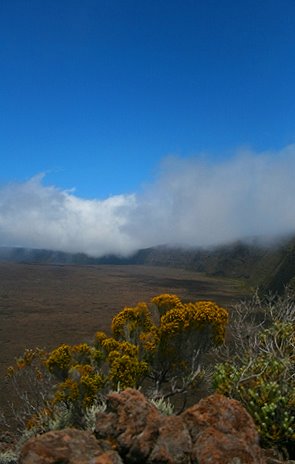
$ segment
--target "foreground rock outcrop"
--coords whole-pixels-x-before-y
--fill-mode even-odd
[[[129,464],[137,463],[156,464],[265,464],[258,442],[258,436],[252,419],[239,402],[227,398],[221,395],[215,394],[204,399],[178,416],[164,416],[137,390],[128,389],[122,392],[110,394],[107,401],[107,411],[97,414],[95,436],[88,432],[72,429],[50,432],[29,440],[23,447],[20,458],[20,464],[120,464],[124,463]]]
[[[90,432],[70,428],[59,431],[52,431],[28,440],[21,450],[20,463],[41,464],[108,464],[123,464],[120,457],[107,442],[100,441],[98,442]]]

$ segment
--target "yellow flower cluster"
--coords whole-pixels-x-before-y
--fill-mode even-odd
[[[161,321],[160,325],[162,334],[173,336],[177,332],[184,329],[189,326],[190,320],[191,319],[186,305],[178,304],[177,306],[169,310],[161,316]]]
[[[73,380],[77,380],[81,378],[84,375],[92,374],[94,372],[94,368],[91,365],[87,364],[75,364],[77,365],[73,365],[69,371],[69,377],[73,379]]]
[[[103,387],[104,381],[103,377],[97,373],[92,374],[94,375],[87,374],[89,375],[83,375],[80,380],[80,394],[82,398],[82,403],[85,408],[89,407],[94,404],[97,398],[97,394],[101,389]]]
[[[63,344],[58,347],[52,351],[49,355],[46,360],[46,366],[51,373],[61,380],[65,380],[68,374],[70,369],[74,366],[78,364],[89,365],[95,364],[97,366],[99,365],[102,358],[102,352],[96,348],[84,343],[73,345],[74,346]]]
[[[71,354],[71,346],[64,344],[62,344],[51,352],[49,356],[46,361],[46,365],[49,371],[53,374],[59,378],[65,379],[67,375],[68,370],[70,366],[72,357]]]
[[[181,301],[179,297],[173,294],[162,294],[152,298],[151,303],[156,305],[160,313],[160,314],[164,314],[167,311],[175,307],[180,304],[181,304]]]
[[[60,402],[71,403],[76,402],[79,396],[79,391],[77,382],[69,378],[68,378],[63,382],[61,382],[58,386],[57,390],[56,390],[53,403],[55,404]]]
[[[154,326],[152,327],[151,327],[150,331],[141,333],[139,338],[140,344],[143,349],[144,350],[148,352],[154,352],[157,348],[159,344],[160,340],[160,331],[158,327]]]
[[[221,307],[212,301],[199,301],[195,303],[196,312],[193,317],[194,321],[198,324],[212,324],[214,336],[215,343],[219,344],[223,342],[226,328],[228,321],[228,311],[224,308]]]
[[[111,337],[104,339],[101,344],[101,346],[105,351],[107,356],[109,353],[113,351],[117,351],[123,354],[126,354],[130,356],[137,356],[138,354],[138,346],[134,344],[127,341],[119,341],[112,337]]]
[[[228,311],[225,309],[216,304],[215,302],[211,301],[203,300],[205,301],[197,301],[194,305],[196,309],[197,318],[202,320],[206,319],[205,320],[209,322],[213,322],[218,321],[223,323],[227,323],[228,317]]]
[[[76,408],[80,404],[84,409],[90,406],[95,402],[97,395],[104,383],[103,376],[97,373],[91,365],[83,364],[77,364],[70,369],[68,378],[63,382],[58,385],[54,400],[55,403],[61,402],[70,403],[75,403]]]
[[[98,365],[99,365],[102,355],[101,351],[97,349],[94,347],[90,346],[86,343],[81,343],[83,344],[78,344],[71,347],[72,363],[88,364],[92,364],[94,362]]]
[[[106,333],[102,331],[98,331],[97,333],[96,331],[95,338],[95,345],[96,343],[99,347],[103,341],[107,338],[108,338],[108,337]]]
[[[136,357],[138,354],[139,349],[138,346],[126,341],[122,341],[124,342],[120,342],[119,349],[122,354],[127,355],[132,357]]]
[[[101,346],[106,352],[107,353],[108,353],[114,350],[119,349],[120,343],[119,341],[112,337],[108,337],[110,338],[106,338],[102,341]]]
[[[91,351],[92,347],[91,347],[86,343],[80,343],[82,344],[78,344],[71,347],[71,350],[72,354],[87,356],[91,355]]]
[[[146,303],[140,303],[135,307],[126,307],[115,316],[112,321],[112,332],[116,338],[122,338],[126,340],[133,341],[137,341],[140,332],[148,331],[151,327],[153,323],[150,312]]]
[[[109,378],[113,386],[113,388],[117,388],[119,386],[120,389],[124,389],[128,387],[137,387],[139,383],[141,378],[147,373],[148,369],[148,364],[143,361],[139,361],[138,358],[130,356],[126,354],[122,355],[119,351],[114,351],[110,353],[109,358],[110,365]]]
[[[228,311],[211,301],[198,301],[200,302],[184,304],[179,303],[174,307],[161,316],[161,334],[166,337],[171,337],[180,332],[187,329],[202,330],[206,327],[211,326],[213,330],[215,341],[219,343],[223,340],[225,329],[228,319]]]

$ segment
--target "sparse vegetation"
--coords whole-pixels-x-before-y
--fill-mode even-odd
[[[149,397],[159,401],[169,409],[169,403],[163,401],[176,394],[180,394],[184,397],[193,389],[201,377],[202,365],[202,356],[213,346],[217,346],[223,342],[229,312],[211,301],[201,301],[194,303],[184,303],[176,295],[164,294],[152,299],[149,304],[140,303],[134,307],[126,307],[112,319],[112,336],[108,336],[103,332],[97,332],[93,346],[85,343],[72,346],[63,344],[53,350],[47,355],[41,350],[27,350],[22,358],[18,359],[16,366],[9,369],[9,376],[17,387],[17,380],[23,371],[32,379],[29,384],[39,391],[43,391],[38,385],[44,385],[44,380],[49,376],[52,381],[51,385],[47,383],[47,394],[43,393],[38,403],[23,395],[20,397],[27,408],[21,419],[21,426],[25,424],[26,428],[42,430],[66,425],[84,426],[86,413],[93,406],[98,404],[99,398],[112,389],[124,389],[128,387],[141,387]]]
[[[0,464],[16,464],[18,460],[18,453],[12,450],[5,450],[7,451],[0,452]]]
[[[217,391],[241,402],[252,416],[257,426],[260,436],[262,445],[268,447],[277,447],[282,450],[289,450],[294,447],[295,435],[295,307],[293,298],[287,293],[284,297],[262,299],[256,294],[251,301],[245,302],[237,306],[236,311],[232,316],[233,320],[231,325],[232,339],[226,350],[220,351],[220,355],[224,358],[224,362],[216,366],[214,377],[214,384]]]
[[[105,408],[105,396],[109,391],[129,387],[140,388],[163,414],[177,413],[181,407],[180,402],[173,399],[175,395],[184,400],[188,394],[195,391],[204,379],[213,378],[214,388],[219,392],[242,402],[255,421],[263,446],[278,448],[287,455],[294,446],[295,406],[295,385],[294,292],[292,288],[283,296],[262,298],[257,291],[254,296],[237,303],[229,312],[212,301],[187,302],[173,294],[161,294],[148,302],[126,307],[114,316],[109,332],[97,331],[93,343],[61,344],[48,353],[41,349],[27,350],[8,371],[10,381],[19,399],[18,406],[14,408],[14,416],[23,440],[37,433],[60,429],[71,425],[94,430],[95,414]],[[4,452],[1,456],[0,462],[9,462],[11,454]]]

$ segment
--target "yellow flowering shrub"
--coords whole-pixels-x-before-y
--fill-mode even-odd
[[[87,342],[71,346],[63,344],[52,351],[45,362],[48,369],[57,379],[61,381],[56,387],[53,399],[53,404],[64,403],[74,408],[76,415],[79,415],[84,410],[95,402],[97,395],[102,388],[105,382],[104,376],[99,370],[103,357],[103,352],[96,347],[88,345]]]
[[[153,380],[159,389],[160,384],[166,384],[177,376],[182,378],[186,376],[192,378],[192,373],[198,369],[202,355],[210,346],[218,344],[223,341],[228,318],[228,311],[211,301],[201,301],[194,303],[183,303],[177,295],[164,294],[152,298],[149,305],[142,303],[133,308],[125,308],[113,318],[112,324],[113,338],[119,341],[132,342],[138,347],[138,360],[146,362],[150,368],[146,370],[146,376]],[[115,352],[121,352],[118,346],[112,341]]]
[[[182,303],[177,297],[175,306],[168,309],[161,315],[158,336],[158,345],[153,362],[153,376],[159,383],[159,379],[165,382],[178,376],[183,378],[186,376],[193,378],[193,372],[200,368],[202,356],[210,347],[220,343],[223,341],[228,318],[228,311],[211,301],[201,301],[194,303]]]
[[[164,294],[153,297],[149,303],[139,303],[133,307],[126,307],[113,318],[111,326],[111,337],[99,330],[95,335],[94,344],[81,343],[74,345],[63,344],[54,349],[48,354],[38,354],[47,372],[51,377],[53,386],[48,394],[45,406],[57,410],[64,407],[71,412],[71,425],[81,425],[83,416],[89,407],[95,404],[102,394],[113,388],[139,387],[157,390],[159,394],[165,389],[166,393],[174,388],[177,383],[181,383],[184,391],[191,387],[199,369],[202,355],[209,347],[222,341],[227,321],[227,311],[211,301],[202,301],[194,303],[183,303],[177,295]],[[22,370],[33,363],[37,354],[28,350],[17,362],[17,369]],[[15,368],[11,368],[9,374],[13,377]],[[32,417],[31,423],[37,420],[38,414]],[[42,420],[46,417],[41,413]]]
[[[102,352],[98,349],[85,343],[81,343],[73,346],[63,344],[53,350],[48,356],[45,362],[47,368],[54,376],[60,380],[65,380],[67,377],[70,369],[73,365],[80,364],[94,364],[99,366],[100,362],[102,359]]]

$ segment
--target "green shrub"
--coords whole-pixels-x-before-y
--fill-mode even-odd
[[[270,447],[274,446],[282,449],[291,447],[295,439],[295,386],[294,377],[295,355],[295,348],[294,322],[277,321],[259,333],[249,340],[248,347],[244,346],[244,351],[240,353],[230,361],[220,364],[216,368],[214,379],[214,386],[218,392],[241,401],[253,418],[257,426],[263,446]]]

